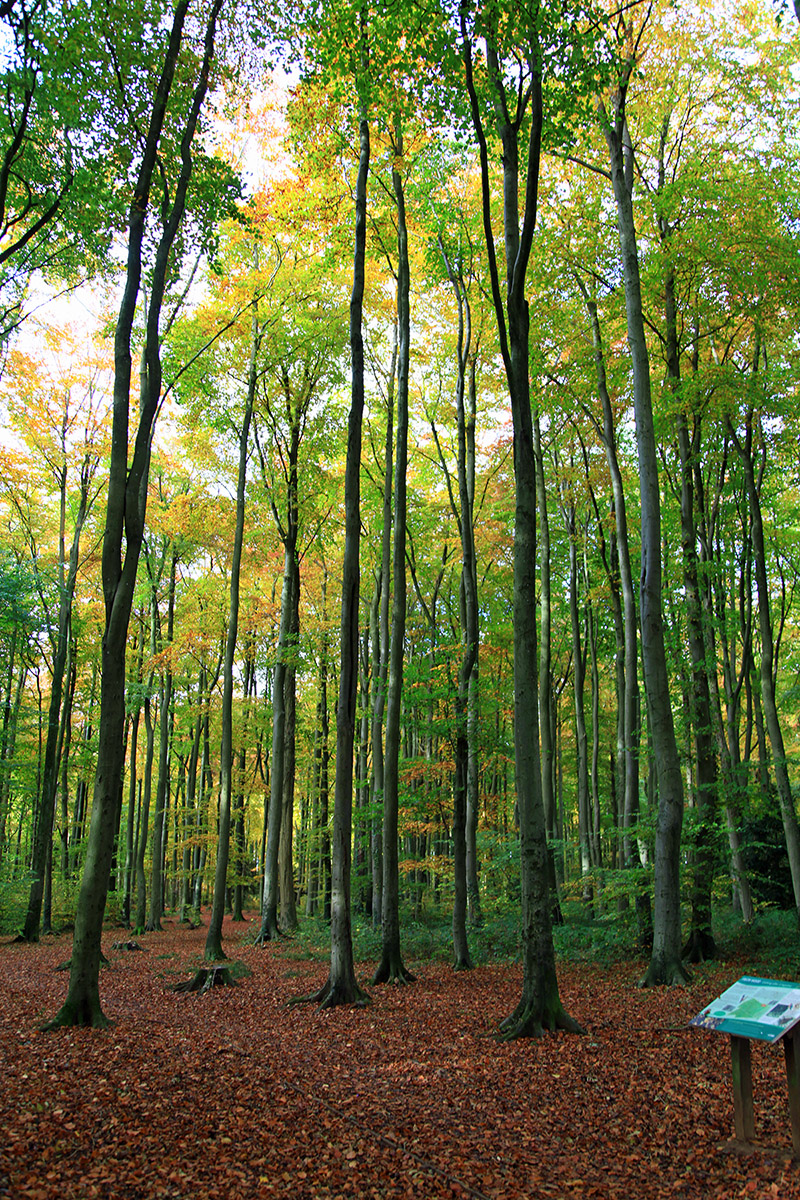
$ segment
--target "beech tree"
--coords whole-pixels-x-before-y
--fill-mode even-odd
[[[73,611],[85,526],[103,484],[97,478],[102,450],[107,371],[99,348],[87,343],[79,349],[75,331],[44,331],[42,352],[37,356],[11,351],[5,380],[11,424],[21,442],[21,453],[3,455],[3,491],[26,542],[49,642],[50,692],[38,803],[35,807],[30,891],[21,936],[27,942],[38,942],[46,883],[50,878],[54,816],[69,717],[70,665],[74,657]],[[49,512],[49,490],[53,490],[55,513]],[[45,912],[45,929],[50,918]]]
[[[683,787],[673,721],[663,628],[660,497],[651,390],[650,361],[645,332],[638,253],[633,207],[634,163],[626,112],[629,85],[637,60],[643,28],[621,18],[618,27],[620,62],[617,79],[606,101],[598,102],[598,115],[609,153],[611,180],[615,198],[626,303],[628,341],[631,355],[640,490],[642,553],[640,597],[641,645],[649,730],[652,737],[658,784],[658,821],[655,860],[654,948],[645,981],[649,985],[684,981],[688,977],[681,963],[680,874],[679,852],[684,802]]]
[[[538,739],[530,733],[539,729],[536,619],[533,601],[536,588],[536,475],[529,370],[530,321],[526,291],[526,280],[538,209],[539,178],[544,120],[547,38],[555,33],[548,25],[550,14],[537,5],[533,13],[484,11],[460,11],[460,33],[471,119],[479,149],[484,230],[492,295],[513,417],[515,497],[514,554],[514,706],[516,787],[519,813],[524,977],[522,999],[500,1028],[506,1038],[536,1035],[546,1028],[579,1031],[579,1026],[565,1011],[559,998],[552,933],[547,840],[541,789],[541,768]],[[502,291],[492,218],[492,194],[488,142],[485,130],[484,106],[475,74],[475,43],[480,37],[484,44],[487,99],[496,135],[502,149],[505,262],[505,296]]]
[[[184,213],[193,169],[192,146],[209,83],[222,0],[215,0],[203,19],[203,51],[189,96],[174,86],[191,0],[179,0],[173,15],[146,133],[129,215],[126,282],[116,327],[111,460],[103,551],[103,586],[106,618],[102,656],[100,736],[89,840],[76,915],[68,995],[50,1026],[77,1025],[103,1026],[108,1023],[101,1006],[99,988],[102,925],[115,837],[119,819],[123,773],[123,742],[126,644],[132,599],[143,536],[152,435],[161,400],[160,316],[169,278],[172,251]],[[180,121],[180,169],[171,189],[163,198],[162,218],[149,290],[141,397],[132,458],[129,464],[129,438],[132,329],[142,281],[146,225],[152,190],[158,178],[159,151],[168,118]],[[186,104],[180,117],[173,117],[172,95]]]

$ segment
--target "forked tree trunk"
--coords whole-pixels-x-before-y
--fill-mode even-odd
[[[146,328],[147,392],[142,396],[133,452],[129,459],[129,422],[132,330],[141,280],[145,224],[167,106],[180,53],[189,0],[177,0],[163,64],[156,90],[130,210],[126,283],[116,328],[111,460],[102,559],[105,624],[101,655],[102,669],[100,731],[91,822],[84,869],[77,905],[68,995],[50,1027],[80,1025],[102,1027],[108,1023],[101,1006],[99,988],[102,925],[118,823],[124,765],[125,657],[129,620],[143,536],[152,435],[161,397],[160,318],[172,248],[184,211],[192,166],[192,141],[208,86],[217,20],[222,0],[214,0],[205,25],[202,60],[182,135],[180,150],[181,168],[157,248]]]
[[[559,996],[553,942],[548,850],[542,794],[538,738],[530,733],[539,729],[537,631],[533,598],[536,588],[536,476],[529,380],[529,314],[525,291],[527,270],[536,221],[542,124],[542,60],[535,26],[526,27],[525,87],[507,89],[491,27],[485,42],[497,131],[503,154],[503,217],[506,257],[506,299],[501,291],[492,220],[488,150],[473,73],[473,52],[466,8],[462,8],[460,17],[463,55],[472,122],[479,146],[482,189],[482,211],[493,302],[511,403],[514,435],[515,505],[513,618],[514,622],[514,717],[517,802],[520,820],[520,851],[523,957],[523,990],[518,1005],[500,1027],[505,1038],[536,1035],[546,1028],[579,1029],[565,1011]],[[520,128],[529,120],[523,223],[519,226]]]

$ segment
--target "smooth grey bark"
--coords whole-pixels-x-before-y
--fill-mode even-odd
[[[695,814],[691,843],[691,921],[688,939],[683,948],[683,958],[696,963],[715,956],[716,947],[712,931],[712,890],[715,862],[714,839],[719,808],[718,777],[699,580],[694,479],[695,463],[699,461],[702,432],[702,412],[691,411],[681,376],[681,360],[678,327],[679,321],[675,273],[672,264],[671,243],[674,229],[664,209],[658,213],[658,226],[664,258],[664,342],[667,382],[674,404],[680,473],[679,494],[685,611],[691,668],[691,681],[688,687],[690,720],[695,752]],[[671,115],[669,110],[662,123],[659,144],[657,195],[662,198],[667,178],[667,144]],[[697,374],[699,330],[695,321],[693,373]]]
[[[245,640],[243,691],[244,706],[235,772],[235,791],[233,795],[231,818],[233,826],[235,884],[233,891],[233,922],[245,921],[244,909],[247,863],[246,852],[247,803],[245,787],[248,748],[250,744],[250,720],[257,694],[257,682],[254,639],[252,635]]]
[[[539,656],[539,731],[541,750],[542,795],[548,839],[552,842],[555,836],[556,816],[555,810],[554,701],[552,673],[552,622],[550,529],[539,413],[537,409],[533,420],[538,514],[538,549],[540,557],[540,625]]]
[[[400,942],[398,824],[400,739],[406,614],[406,555],[408,404],[410,353],[410,277],[403,177],[395,165],[392,175],[396,212],[398,247],[397,319],[398,343],[396,448],[394,478],[393,579],[391,638],[389,654],[386,712],[383,813],[382,945],[380,962],[373,978],[375,984],[390,982],[400,983],[411,982],[415,977],[403,963]],[[403,137],[399,117],[395,118],[393,141],[395,164],[403,160]]]
[[[152,435],[161,397],[160,318],[172,248],[183,216],[192,168],[192,143],[209,82],[217,20],[223,0],[214,0],[204,26],[202,55],[180,142],[180,169],[171,200],[162,213],[165,222],[157,244],[145,333],[147,388],[141,399],[132,455],[129,440],[132,329],[141,282],[146,220],[167,108],[181,48],[189,1],[178,0],[167,39],[164,60],[157,84],[128,218],[128,250],[125,286],[116,327],[111,458],[102,560],[105,625],[102,648],[101,702],[99,748],[87,852],[77,905],[68,994],[49,1027],[83,1025],[102,1027],[108,1023],[101,1006],[99,988],[102,925],[118,823],[124,765],[125,659],[128,626],[143,536]]]
[[[143,703],[143,712],[146,744],[144,770],[139,805],[138,828],[135,857],[136,897],[136,914],[134,926],[136,933],[145,932],[147,910],[146,891],[147,885],[145,867],[146,848],[149,832],[150,811],[152,795],[152,781],[155,744],[155,732],[152,711],[152,697],[154,677],[154,672],[151,668],[148,676]],[[155,635],[155,596],[151,594],[150,602],[151,610],[150,651],[151,660],[156,654]]]
[[[383,702],[378,695],[380,667],[382,663],[380,645],[381,575],[376,571],[373,598],[370,607],[370,641],[372,649],[372,668],[370,682],[369,704],[371,760],[370,803],[370,855],[372,884],[371,893],[371,917],[373,928],[379,928],[382,899],[382,824],[381,818],[383,783]],[[380,706],[379,720],[376,727],[375,716],[377,707]]]
[[[271,492],[272,513],[285,551],[279,636],[273,686],[273,729],[269,818],[265,866],[262,920],[259,942],[275,938],[279,932],[278,909],[280,899],[280,927],[288,931],[297,927],[297,919],[293,867],[293,823],[295,772],[295,736],[296,650],[299,634],[300,578],[298,556],[298,542],[300,527],[298,465],[300,444],[306,415],[318,377],[313,369],[305,372],[300,393],[294,394],[287,364],[283,362],[278,368],[286,432],[279,434],[279,419],[268,400],[265,413],[276,439],[284,437],[280,452],[286,499],[285,515],[279,512],[270,480],[270,470],[257,429],[256,440],[265,485]]]
[[[92,452],[86,451],[81,465],[78,502],[68,560],[66,555],[65,536],[67,498],[67,460],[66,449],[67,415],[65,411],[62,432],[62,458],[58,472],[60,488],[59,573],[59,606],[54,638],[50,696],[40,794],[35,827],[31,866],[32,877],[22,935],[23,940],[35,943],[39,938],[43,894],[48,862],[52,861],[52,838],[59,767],[59,743],[63,736],[62,706],[64,697],[64,675],[70,647],[72,611],[79,560],[80,541],[83,527],[91,509],[90,487],[98,460]]]
[[[0,813],[0,862],[4,862],[6,850],[6,831],[11,795],[11,773],[10,766],[14,759],[15,740],[20,708],[29,666],[25,661],[24,654],[20,654],[19,670],[15,684],[14,674],[18,656],[19,625],[14,624],[4,684],[3,717],[0,732]]]
[[[178,916],[180,924],[187,921],[192,899],[192,884],[193,850],[190,844],[192,827],[197,817],[196,800],[201,741],[204,718],[205,663],[199,669],[196,701],[193,706],[196,710],[191,746],[186,767],[186,780],[184,798],[183,838],[184,844],[182,859],[182,882]]]
[[[721,650],[723,684],[728,704],[728,715],[738,709],[742,680],[741,672],[737,681],[733,681],[725,636],[718,639],[714,592],[710,576],[715,563],[714,544],[719,505],[726,476],[728,443],[726,438],[723,448],[721,465],[717,473],[716,495],[707,496],[700,462],[694,462],[694,485],[697,498],[699,550],[703,570],[700,575],[704,618],[703,625],[707,662],[718,663]],[[717,671],[709,671],[708,676],[710,698],[721,778],[721,792],[724,799],[725,822],[731,859],[731,874],[744,921],[749,924],[754,918],[752,895],[742,853],[739,820],[743,798],[740,764],[733,757],[739,750],[738,734],[729,745],[726,719],[723,715]],[[751,622],[747,621],[745,628],[749,631]]]
[[[743,468],[752,524],[753,556],[758,602],[758,616],[761,641],[760,676],[762,705],[771,748],[797,915],[800,922],[800,833],[787,765],[786,755],[776,698],[774,673],[775,645],[772,622],[769,586],[766,573],[766,554],[760,493],[756,479],[754,435],[757,418],[753,409],[749,407],[745,416],[745,426],[743,435],[734,430],[732,423],[728,420],[728,434],[737,451]],[[757,340],[753,369],[753,386],[757,383],[761,346]]]
[[[538,736],[531,737],[531,731],[538,731],[538,665],[536,619],[531,599],[536,589],[536,479],[529,377],[529,310],[524,290],[537,213],[541,137],[543,124],[542,59],[536,28],[532,25],[516,34],[515,56],[521,56],[519,89],[506,88],[491,18],[484,40],[496,131],[503,152],[503,218],[506,270],[505,297],[501,289],[492,221],[492,195],[487,144],[473,72],[473,44],[465,7],[460,15],[462,50],[472,123],[479,149],[482,190],[482,213],[494,308],[512,410],[514,437],[515,499],[514,563],[514,729],[517,802],[519,812],[523,957],[522,999],[500,1028],[506,1038],[540,1034],[544,1028],[578,1030],[578,1025],[566,1014],[559,996],[552,931],[548,851],[542,795]],[[520,132],[525,122],[528,130],[527,160],[524,169],[524,217],[520,226]]]
[[[585,612],[585,641],[588,649],[590,672],[591,714],[592,733],[590,767],[590,810],[591,814],[590,851],[592,866],[599,871],[602,867],[601,814],[599,775],[600,725],[600,685],[598,661],[597,630],[597,619],[591,599],[591,580],[589,575],[587,546],[584,546],[583,565],[584,591],[587,597]]]
[[[371,915],[372,909],[371,824],[369,810],[369,797],[371,786],[369,769],[370,725],[370,624],[368,620],[362,632],[359,683],[359,701],[360,717],[357,744],[355,790],[355,806],[353,836],[354,844],[354,866],[359,879],[359,908],[363,913]]]
[[[169,786],[173,681],[173,676],[168,655],[167,664],[164,669],[160,687],[159,732],[159,758],[154,816],[149,914],[146,924],[147,931],[161,930],[161,918],[164,906],[163,851],[164,820]],[[170,562],[167,603],[167,637],[160,647],[162,651],[172,643],[174,632],[175,593],[177,564],[177,549],[173,541],[170,550]]]
[[[287,651],[290,633],[290,617],[293,568],[289,549],[285,547],[279,635],[272,691],[273,708],[272,721],[272,747],[270,767],[270,794],[267,837],[264,866],[262,918],[258,941],[274,940],[279,936],[278,913],[279,885],[279,857],[283,803],[283,783],[284,779],[286,711],[285,706],[285,685],[287,670]]]
[[[292,561],[291,601],[289,643],[291,657],[286,671],[284,705],[284,731],[285,743],[283,769],[279,858],[279,878],[280,925],[284,932],[294,931],[298,925],[294,876],[294,809],[296,766],[296,673],[295,658],[299,635],[299,613],[300,575],[295,550]]]
[[[586,649],[579,603],[579,533],[574,498],[567,497],[566,502],[562,501],[562,512],[569,541],[569,607],[572,638],[573,692],[575,723],[577,803],[578,813],[578,830],[580,865],[583,882],[582,897],[585,904],[591,906],[593,902],[593,889],[590,879],[592,865],[590,845],[590,824],[588,745],[585,710]]]
[[[634,164],[626,117],[627,89],[636,60],[622,62],[618,85],[610,99],[610,114],[601,103],[597,110],[609,152],[611,180],[615,199],[625,294],[628,341],[631,357],[641,513],[641,562],[640,607],[642,657],[649,727],[652,739],[658,784],[658,817],[656,830],[653,939],[651,960],[643,982],[646,986],[684,982],[688,977],[681,961],[680,846],[684,799],[682,778],[671,707],[664,637],[662,603],[661,523],[658,468],[653,421],[649,356],[645,334],[637,242],[633,209]]]
[[[329,828],[330,728],[329,703],[328,699],[330,668],[330,652],[327,629],[328,612],[327,599],[328,574],[326,566],[323,570],[322,592],[323,614],[323,635],[320,656],[320,693],[318,707],[318,751],[319,846],[318,859],[321,903],[323,919],[330,920],[331,914],[331,852]]]
[[[373,925],[377,928],[381,921],[383,898],[383,813],[385,778],[385,764],[383,735],[389,663],[392,542],[392,493],[395,385],[397,371],[398,327],[394,322],[391,363],[386,392],[386,432],[384,456],[381,557],[375,580],[376,612],[373,638],[373,671],[371,693],[372,799],[373,813]]]
[[[142,695],[144,640],[145,636],[143,617],[139,616],[139,626],[136,637],[137,645],[137,660],[133,680],[134,697],[132,707],[129,752],[128,810],[126,828],[125,859],[123,879],[123,896],[122,919],[125,926],[129,926],[131,917],[131,904],[135,867],[135,820],[136,810],[138,739],[142,708]],[[129,684],[129,697],[131,689]]]
[[[691,682],[689,686],[689,712],[694,743],[696,791],[695,818],[691,849],[691,921],[688,939],[682,951],[684,959],[698,963],[715,956],[716,948],[712,930],[712,889],[715,863],[714,836],[717,823],[718,798],[718,778],[699,581],[695,515],[694,464],[699,460],[702,423],[700,415],[694,415],[691,434],[687,409],[683,395],[678,337],[678,318],[673,270],[668,266],[664,282],[665,340],[668,385],[676,402],[677,441],[680,470],[679,490],[685,610],[691,667]],[[664,152],[668,123],[666,119],[662,131],[659,173],[659,190],[664,186]],[[663,247],[668,248],[672,231],[663,215],[659,220]]]
[[[370,133],[366,98],[359,98],[359,160],[355,198],[355,233],[354,264],[349,323],[351,355],[351,395],[345,475],[345,544],[343,562],[341,616],[341,660],[338,703],[331,892],[331,952],[329,978],[312,998],[324,1007],[368,1002],[369,998],[356,981],[353,954],[351,915],[351,887],[353,764],[359,649],[360,538],[361,532],[360,479],[364,385],[363,309],[366,257],[367,184],[370,160]],[[364,9],[360,13],[363,56],[366,60],[367,30]]]
[[[617,450],[616,423],[608,387],[602,339],[597,305],[578,279],[586,305],[592,332],[597,387],[602,409],[602,422],[591,418],[603,445],[611,480],[616,533],[616,559],[610,565],[615,576],[614,589],[621,595],[621,613],[614,618],[617,641],[616,672],[618,703],[617,737],[618,801],[622,816],[622,866],[629,869],[637,865],[634,847],[635,826],[639,810],[639,739],[638,630],[635,589],[631,564],[625,491]]]
[[[63,880],[69,877],[69,768],[72,734],[72,719],[75,690],[77,679],[77,661],[76,648],[73,643],[70,650],[67,669],[68,679],[62,722],[63,736],[63,746],[60,755],[60,819],[57,826],[60,846],[60,873]]]
[[[460,585],[460,609],[462,650],[456,698],[456,741],[453,780],[453,813],[452,830],[454,873],[454,898],[452,922],[454,969],[470,969],[473,965],[469,949],[467,930],[469,883],[467,868],[467,817],[469,804],[470,774],[469,710],[470,688],[478,660],[478,606],[473,504],[474,490],[470,488],[470,467],[474,467],[474,410],[468,414],[467,401],[472,359],[472,319],[468,293],[459,267],[451,261],[440,237],[439,247],[456,299],[458,314],[456,393],[458,506],[451,501],[457,520],[462,548],[462,565]]]
[[[251,326],[251,345],[245,402],[239,438],[239,457],[237,478],[235,532],[230,571],[229,606],[225,652],[222,670],[223,693],[222,697],[219,784],[219,827],[212,907],[203,956],[208,962],[226,958],[222,946],[222,928],[224,916],[229,858],[233,784],[233,702],[234,666],[239,623],[241,567],[246,509],[246,495],[250,432],[258,375],[258,358],[262,335],[259,323],[257,304],[253,303]]]

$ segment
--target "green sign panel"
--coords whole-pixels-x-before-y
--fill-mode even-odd
[[[774,1042],[784,1036],[800,1019],[800,983],[743,976],[692,1020],[689,1024],[742,1037]]]

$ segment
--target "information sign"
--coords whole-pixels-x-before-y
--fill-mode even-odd
[[[692,1025],[723,1032],[742,1038],[755,1039],[771,1043],[781,1038],[800,1021],[800,983],[743,976],[690,1021]]]

